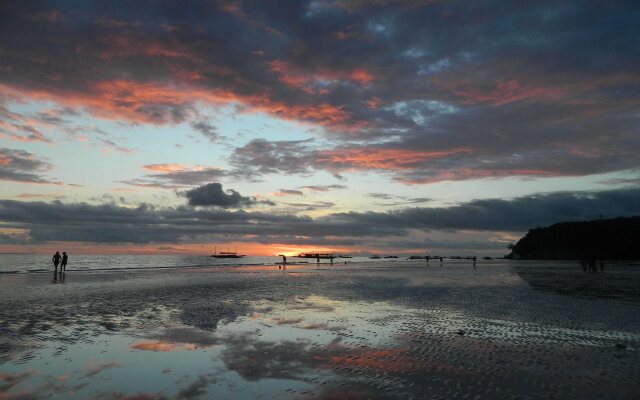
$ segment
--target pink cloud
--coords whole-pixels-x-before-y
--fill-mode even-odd
[[[0,94],[11,98],[44,101],[51,101],[74,108],[83,108],[89,110],[94,116],[106,119],[123,120],[139,123],[162,124],[174,122],[175,115],[170,110],[179,109],[188,114],[190,106],[197,102],[221,105],[235,103],[247,106],[245,112],[264,112],[287,120],[311,122],[326,126],[351,130],[360,128],[363,124],[349,123],[351,115],[341,106],[336,106],[326,103],[315,103],[311,105],[291,105],[273,100],[266,95],[241,95],[228,90],[199,87],[186,83],[171,84],[155,82],[142,83],[129,80],[113,80],[92,83],[84,90],[63,89],[53,90],[17,87],[0,84]],[[148,108],[154,108],[154,112],[148,112]]]
[[[197,166],[191,167],[184,164],[176,163],[168,163],[164,164],[154,164],[144,165],[143,168],[148,171],[159,173],[167,173],[183,171],[203,170],[205,167]]]
[[[433,159],[441,158],[459,154],[468,154],[474,152],[469,148],[458,148],[449,150],[437,151],[428,151],[397,149],[371,148],[359,148],[357,149],[337,149],[329,151],[319,152],[316,161],[321,164],[324,164],[337,169],[374,169],[394,171],[414,169],[418,164],[426,162]]]
[[[366,85],[375,79],[373,74],[362,68],[357,68],[351,71],[333,71],[325,69],[321,69],[316,71],[307,71],[281,60],[274,60],[269,63],[270,71],[279,75],[279,80],[286,85],[292,87],[299,89],[311,94],[317,93],[321,93],[326,84],[337,81],[350,81],[362,85]]]

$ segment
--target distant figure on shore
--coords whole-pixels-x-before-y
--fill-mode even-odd
[[[57,252],[53,255],[52,259],[53,265],[54,263],[55,271],[57,272],[59,262],[60,264],[61,257],[58,251],[55,251]]]
[[[320,257],[318,254],[317,259],[317,264],[321,263],[320,262]]]
[[[443,257],[441,256],[439,257],[440,261],[440,266],[444,265],[443,264]]]
[[[285,255],[281,255],[283,260],[282,259],[282,264],[280,268],[286,269],[286,264],[287,260]]]
[[[429,256],[425,256],[427,264],[427,266],[429,266],[429,262],[431,257]]]
[[[333,258],[333,256],[334,255],[330,256],[330,264],[333,265],[334,256]]]
[[[476,268],[477,257],[475,256],[471,259],[473,259],[473,264],[475,270]]]
[[[65,272],[67,263],[68,261],[68,256],[66,252],[63,252],[61,266],[60,264],[61,272]]]

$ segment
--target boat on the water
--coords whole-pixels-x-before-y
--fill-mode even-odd
[[[239,254],[237,252],[237,248],[235,252],[228,251],[230,250],[217,252],[217,248],[214,247],[214,254],[211,255],[211,257],[216,258],[241,258],[245,257],[245,255]]]
[[[330,253],[301,253],[294,257],[301,258],[322,259],[333,259],[337,258],[334,254]]]
[[[381,259],[382,257],[377,255],[373,255],[368,258],[372,259]]]

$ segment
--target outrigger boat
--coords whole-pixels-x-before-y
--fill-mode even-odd
[[[218,258],[241,258],[245,257],[245,255],[237,254],[237,248],[235,252],[225,251],[217,252],[217,248],[215,246],[214,248],[214,254],[211,255],[211,257]]]

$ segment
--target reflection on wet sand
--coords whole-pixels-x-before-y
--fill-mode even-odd
[[[533,268],[525,266],[517,266],[513,268],[516,273],[535,290],[542,290],[567,295],[619,300],[627,302],[640,302],[640,268],[623,264],[610,264],[606,271],[596,272],[584,270],[578,262],[566,262],[555,266],[543,268]]]
[[[66,273],[63,271],[58,272],[57,269],[53,274],[52,282],[53,284],[64,283],[65,281]]]
[[[576,399],[599,398],[635,398],[640,391],[640,322],[627,316],[637,313],[639,305],[619,296],[595,297],[557,295],[553,282],[572,279],[566,271],[530,265],[519,268],[507,265],[481,266],[477,269],[448,267],[337,270],[318,273],[289,266],[288,271],[260,272],[256,274],[195,272],[182,275],[134,276],[112,282],[69,283],[64,286],[42,286],[38,295],[28,292],[22,302],[8,292],[0,291],[0,398],[107,399],[283,398],[300,399],[419,399],[446,398],[495,399],[520,397]],[[582,285],[598,287],[599,282],[583,281]],[[620,279],[634,275],[622,271]],[[604,275],[617,273],[609,268]]]

